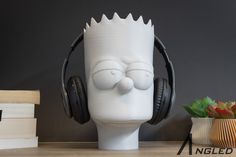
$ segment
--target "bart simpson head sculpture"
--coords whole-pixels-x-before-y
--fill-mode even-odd
[[[98,132],[98,145],[100,149],[117,150],[138,149],[138,134],[140,125],[149,120],[149,123],[155,124],[165,117],[173,101],[173,90],[174,83],[173,68],[161,42],[154,35],[154,28],[150,19],[146,25],[141,16],[135,21],[130,13],[125,19],[120,18],[115,12],[113,18],[109,20],[104,14],[101,21],[97,23],[93,17],[90,24],[86,24],[83,35],[79,37],[75,43],[79,43],[84,38],[85,60],[85,68],[87,87],[87,98],[81,79],[74,77],[70,78],[68,82],[67,89],[64,93],[68,94],[68,98],[64,104],[69,104],[68,111],[73,118],[81,123],[88,121],[90,116],[96,124]],[[166,62],[170,83],[165,79],[158,79],[153,82],[154,75],[153,68],[153,56],[154,40],[157,47],[162,53]],[[72,52],[74,48],[72,45]],[[68,60],[67,61],[65,67],[66,68]]]

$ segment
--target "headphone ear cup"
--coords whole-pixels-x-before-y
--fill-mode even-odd
[[[148,121],[148,123],[153,125],[158,123],[157,119],[158,117],[158,113],[159,115],[161,105],[163,102],[163,101],[162,97],[164,88],[163,83],[163,79],[160,79],[158,78],[154,80],[154,86],[153,101],[153,114],[152,118]]]
[[[171,94],[171,90],[167,80],[162,78],[158,78],[154,80],[154,87],[153,104],[153,114],[152,119],[147,122],[151,124],[153,125],[156,124],[165,118],[166,118],[167,114],[169,110],[170,105]]]
[[[171,88],[167,80],[165,78],[164,81],[164,87],[163,96],[164,102],[163,106],[164,105],[162,110],[161,113],[162,111],[162,116],[161,118],[163,119],[167,117],[172,104],[171,103],[171,95],[172,91],[171,93]]]
[[[74,77],[70,77],[67,84],[68,96],[71,110],[72,114],[72,118],[73,117],[75,121],[80,122],[78,123],[83,124],[90,120],[90,115],[88,110],[87,97],[84,86],[80,77],[78,76],[72,76]]]

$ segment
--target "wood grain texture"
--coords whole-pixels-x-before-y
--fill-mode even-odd
[[[26,90],[0,90],[0,103],[23,103],[36,104],[40,104],[40,92],[39,90],[35,90],[34,92],[34,90],[30,91]]]
[[[145,156],[152,157],[169,157],[176,156],[177,153],[182,144],[182,141],[157,141],[153,142],[140,142],[140,150],[124,151],[113,151],[97,150],[97,142],[78,142],[56,143],[40,143],[38,148],[17,149],[5,150],[0,150],[0,156],[9,157],[9,156],[14,157],[70,157],[77,157],[75,156],[84,157],[129,157],[147,157]],[[186,146],[180,156],[188,156],[188,146]],[[214,155],[217,156],[236,156],[236,149],[232,154],[228,155]],[[193,152],[196,148],[201,148],[201,146],[193,146]],[[200,156],[206,156],[201,154]],[[196,154],[192,156],[197,156]]]

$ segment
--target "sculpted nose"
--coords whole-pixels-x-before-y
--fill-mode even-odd
[[[131,88],[132,89],[134,85],[133,80],[127,77],[126,77],[122,79],[120,79],[122,80],[118,82],[118,88],[121,94],[125,94],[129,92],[130,90],[131,92]]]

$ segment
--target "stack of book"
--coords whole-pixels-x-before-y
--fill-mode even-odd
[[[38,91],[33,91],[11,90],[0,90],[0,149],[22,148],[37,147],[38,145],[38,138],[36,135],[36,124],[37,120],[38,119],[34,118],[35,104],[39,104],[40,102],[40,92]]]

